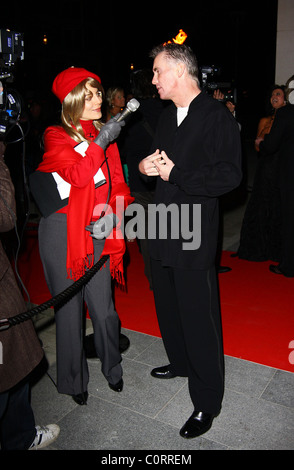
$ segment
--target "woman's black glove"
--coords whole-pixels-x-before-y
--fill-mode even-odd
[[[101,129],[98,135],[94,140],[94,142],[98,145],[105,151],[105,150],[110,143],[118,137],[121,131],[121,128],[126,124],[123,120],[119,122],[117,122],[118,117],[119,119],[120,114],[119,114],[107,122]]]

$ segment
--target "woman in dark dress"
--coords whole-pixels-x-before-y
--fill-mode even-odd
[[[279,259],[281,247],[281,212],[280,195],[278,185],[278,153],[269,155],[255,147],[259,153],[257,167],[254,179],[251,196],[246,209],[242,225],[240,237],[240,245],[237,254],[239,258],[251,261],[264,261],[269,260],[276,261]],[[268,116],[261,119],[258,126],[257,137],[262,137],[270,132],[275,116],[276,110],[280,108],[286,104],[284,92],[284,88],[277,85],[273,86],[270,101],[272,111]]]

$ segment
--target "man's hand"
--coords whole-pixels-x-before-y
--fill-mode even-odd
[[[219,89],[215,89],[217,90],[214,90],[213,94],[213,98],[214,98],[218,100],[222,100],[224,99],[224,95]]]
[[[164,151],[160,152],[157,148],[156,152],[155,152],[144,159],[139,163],[139,171],[143,174],[150,176],[159,176],[165,181],[169,181],[169,175],[174,165],[174,163],[168,157]]]
[[[148,176],[158,176],[159,174],[154,163],[154,161],[158,158],[160,158],[160,151],[157,149],[154,153],[148,156],[142,160],[139,164],[139,171],[143,174],[147,175]]]
[[[155,159],[154,161],[154,165],[156,168],[159,175],[164,181],[168,181],[169,180],[169,176],[171,171],[174,166],[174,164],[172,160],[170,160],[164,151],[162,151],[159,158]]]

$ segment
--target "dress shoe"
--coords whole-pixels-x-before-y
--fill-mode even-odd
[[[278,266],[279,265],[271,265],[273,264],[269,265],[269,270],[274,273],[277,274],[283,274],[280,270]]]
[[[228,272],[232,270],[232,268],[225,266],[218,266],[218,270],[217,268],[218,273],[224,273]]]
[[[115,384],[108,383],[109,386],[111,390],[118,392],[121,392],[123,389],[123,379],[120,380],[120,381]]]
[[[293,275],[290,275],[286,274],[280,270],[279,265],[271,265],[273,264],[269,265],[269,270],[274,273],[277,274],[284,275],[286,277],[290,277],[288,278],[294,277]]]
[[[86,405],[87,403],[88,396],[88,392],[87,391],[85,392],[80,394],[74,395],[72,395],[73,400],[79,405]]]
[[[156,378],[164,379],[168,379],[176,377],[176,376],[170,369],[171,366],[170,365],[166,365],[161,367],[155,368],[151,371],[151,375]]]
[[[120,353],[122,353],[126,351],[128,349],[130,345],[130,341],[128,337],[121,333],[120,332],[119,339],[119,349]]]
[[[214,417],[215,416],[211,414],[198,411],[194,411],[192,415],[181,429],[180,431],[180,435],[185,438],[190,439],[188,438],[193,438],[199,436],[203,434],[209,430],[212,424]]]

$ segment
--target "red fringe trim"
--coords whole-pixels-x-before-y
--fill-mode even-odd
[[[89,255],[84,259],[74,260],[72,267],[67,267],[67,278],[73,280],[74,282],[81,278],[86,272],[86,270],[91,268],[94,263],[94,255]],[[122,258],[118,259],[114,256],[110,254],[110,270],[112,278],[116,281],[123,290],[125,290],[125,281],[123,271]]]
[[[93,266],[94,262],[94,257],[92,253],[85,258],[78,259],[73,261],[72,266],[67,268],[67,278],[76,281],[82,277],[85,273],[87,269],[89,269]]]

